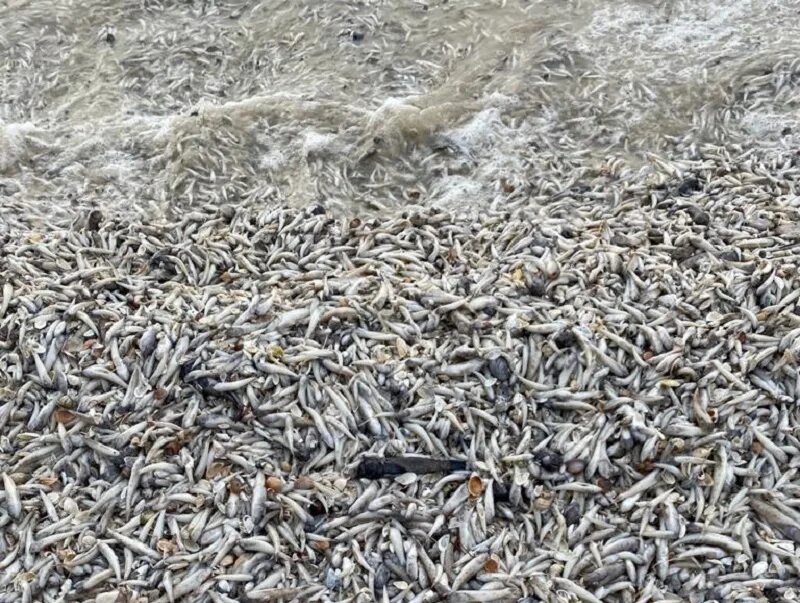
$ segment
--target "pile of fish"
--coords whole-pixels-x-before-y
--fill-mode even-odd
[[[670,164],[661,178],[626,188],[609,200],[577,187],[533,208],[511,212],[492,211],[473,221],[429,208],[381,218],[333,217],[321,205],[297,210],[194,205],[171,223],[123,220],[97,209],[79,212],[70,223],[27,220],[23,211],[3,213],[0,237],[0,601],[132,603],[267,601],[524,602],[785,601],[800,598],[800,413],[800,316],[798,163],[793,155],[765,158],[700,151],[695,159]]]

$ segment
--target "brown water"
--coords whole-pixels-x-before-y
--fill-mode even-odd
[[[539,202],[575,186],[590,186],[597,175],[617,175],[622,181],[643,177],[653,168],[648,152],[672,159],[694,153],[699,143],[783,149],[797,145],[800,74],[800,6],[792,0],[694,0],[690,2],[406,1],[169,2],[5,0],[0,9],[0,195],[51,211],[91,205],[164,214],[201,202],[324,204],[343,211],[374,211],[409,204],[436,204],[462,209]]]

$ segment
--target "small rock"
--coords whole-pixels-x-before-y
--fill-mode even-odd
[[[722,260],[735,262],[740,261],[740,254],[738,250],[732,248],[721,252],[718,257]]]
[[[501,355],[496,356],[496,357],[489,359],[488,365],[490,373],[497,379],[500,381],[507,381],[511,378],[512,374],[511,368],[506,358]]]
[[[696,250],[692,246],[683,244],[683,245],[675,247],[669,251],[670,255],[678,262],[683,262],[690,258],[696,254]]]
[[[571,347],[576,341],[575,336],[570,329],[565,329],[560,332],[554,336],[553,341],[559,348]]]
[[[583,472],[586,464],[583,460],[578,459],[574,459],[567,463],[566,468],[569,473],[573,475],[577,475]]]
[[[698,207],[693,205],[685,207],[685,209],[692,219],[695,224],[703,226],[707,226],[710,222],[710,218],[709,214]]]
[[[341,570],[338,569],[328,568],[325,578],[325,586],[330,590],[334,590],[338,589],[341,583]]]
[[[539,297],[544,297],[546,294],[546,285],[544,280],[540,277],[533,277],[530,281],[528,288],[529,293],[534,296]]]
[[[563,456],[558,452],[546,450],[542,450],[534,453],[534,458],[542,468],[550,472],[558,471],[563,462]]]
[[[573,525],[579,522],[582,514],[578,503],[573,503],[568,505],[563,514],[567,525]]]
[[[86,221],[86,229],[90,231],[95,231],[102,223],[104,219],[104,215],[102,211],[96,209],[89,212]]]
[[[689,196],[694,192],[702,188],[697,178],[690,177],[683,180],[683,182],[679,185],[678,189],[678,193],[682,196]]]
[[[219,211],[223,218],[227,220],[231,220],[234,217],[236,210],[234,206],[230,204],[226,204],[221,207]]]

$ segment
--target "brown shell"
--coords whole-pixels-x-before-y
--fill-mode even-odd
[[[174,553],[177,549],[177,544],[171,539],[160,539],[156,544],[156,549],[163,554],[170,554]]]
[[[76,417],[75,413],[67,409],[59,408],[54,411],[54,415],[56,422],[64,424],[68,424],[74,421]]]
[[[484,487],[483,480],[477,475],[472,475],[469,479],[467,484],[468,488],[469,495],[474,498],[480,496],[483,491]]]
[[[283,488],[283,484],[282,480],[278,477],[274,476],[269,476],[271,477],[266,478],[265,485],[267,489],[276,492],[281,492],[282,488]]]
[[[164,445],[164,451],[168,454],[173,456],[178,454],[183,447],[182,442],[178,439],[172,439]]]
[[[206,479],[213,479],[217,477],[224,476],[228,475],[230,471],[230,467],[226,464],[222,462],[217,461],[210,464],[206,471]]]
[[[237,495],[239,494],[244,490],[244,483],[235,477],[228,482],[227,486],[228,490],[232,495]]]
[[[322,539],[320,540],[316,540],[310,541],[310,545],[316,550],[320,552],[324,552],[330,549],[330,541],[326,539]]]
[[[313,489],[314,485],[313,479],[307,476],[299,476],[294,482],[294,488],[298,490],[308,490]]]

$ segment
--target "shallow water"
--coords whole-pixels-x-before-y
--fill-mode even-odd
[[[654,169],[648,152],[670,159],[693,155],[697,143],[785,149],[796,145],[800,75],[797,3],[787,0],[742,0],[674,2],[391,1],[193,2],[59,2],[15,0],[0,7],[0,50],[4,58],[0,107],[0,193],[50,212],[92,205],[164,215],[201,201],[303,205],[320,202],[340,211],[371,212],[412,203],[466,209],[540,202],[610,172],[624,182],[643,178]]]

